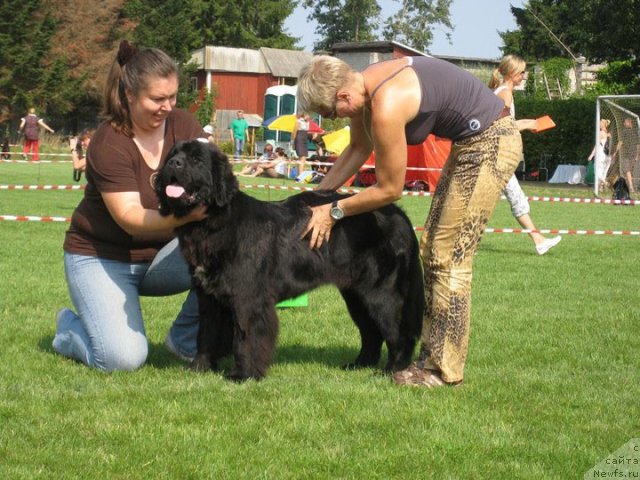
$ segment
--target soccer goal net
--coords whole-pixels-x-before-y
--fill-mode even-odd
[[[594,193],[599,194],[604,189],[611,189],[614,183],[621,177],[625,180],[630,191],[638,192],[640,185],[640,95],[615,95],[611,96],[600,96],[597,101],[595,133],[595,172]],[[603,126],[607,134],[601,132]]]

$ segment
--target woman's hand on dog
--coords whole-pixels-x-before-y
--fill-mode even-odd
[[[208,214],[207,213],[207,206],[203,205],[200,205],[195,208],[187,215],[184,217],[176,218],[177,226],[181,226],[193,222],[201,221],[207,218]]]
[[[310,248],[320,248],[325,241],[328,242],[330,238],[331,230],[336,221],[330,216],[330,204],[311,207],[312,215],[306,228],[301,237],[302,239],[310,233]]]

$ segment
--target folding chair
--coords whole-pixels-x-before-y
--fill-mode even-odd
[[[544,153],[540,155],[538,167],[538,171],[539,173],[538,177],[538,181],[542,181],[542,172],[544,172],[545,178],[544,182],[549,180],[548,169],[548,165],[552,158],[552,154]]]

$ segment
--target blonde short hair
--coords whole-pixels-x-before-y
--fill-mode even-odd
[[[347,63],[335,57],[323,55],[313,57],[310,63],[301,69],[298,79],[297,97],[299,106],[299,111],[324,113],[335,109],[336,93],[350,81],[353,70]]]
[[[493,70],[490,82],[488,83],[489,88],[494,89],[499,86],[506,77],[525,71],[526,63],[521,57],[513,54],[508,54],[503,57],[497,68]]]

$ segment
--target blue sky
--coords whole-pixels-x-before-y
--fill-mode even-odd
[[[499,49],[501,42],[498,32],[515,29],[515,20],[510,11],[510,5],[522,7],[526,0],[453,0],[450,9],[451,18],[454,28],[451,37],[451,45],[447,40],[443,31],[435,30],[434,35],[434,40],[429,49],[431,54],[485,58],[498,58],[502,55]],[[300,45],[311,52],[315,37],[315,24],[307,20],[308,12],[300,7],[284,22],[289,34],[301,38]],[[398,9],[400,2],[392,0],[379,0],[385,18]]]

